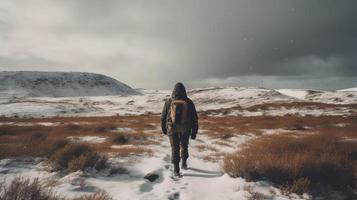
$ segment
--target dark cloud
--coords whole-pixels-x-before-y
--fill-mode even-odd
[[[343,87],[355,87],[357,83],[357,11],[357,1],[347,0],[342,3],[334,0],[286,0],[192,1],[127,1],[105,0],[101,1],[89,0],[33,2],[11,0],[0,2],[0,40],[2,47],[0,51],[0,69],[61,70],[89,71],[107,74],[136,87],[161,88],[170,88],[175,81],[183,81],[192,86],[219,85],[257,85],[269,87],[303,87],[329,89]]]

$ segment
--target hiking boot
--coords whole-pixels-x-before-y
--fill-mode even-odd
[[[180,170],[179,165],[180,164],[176,163],[174,165],[174,176],[180,177],[181,175],[180,174]]]
[[[187,164],[187,160],[182,160],[181,168],[185,170],[189,169],[188,168]]]

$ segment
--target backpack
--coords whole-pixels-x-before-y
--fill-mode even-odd
[[[186,101],[184,100],[172,100],[170,107],[170,120],[172,124],[170,124],[171,126],[172,132],[178,132],[180,133],[187,132],[188,128],[188,105]]]

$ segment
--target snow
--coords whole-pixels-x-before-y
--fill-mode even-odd
[[[284,195],[279,189],[266,182],[249,182],[242,178],[232,178],[222,172],[221,163],[208,161],[201,159],[206,153],[197,151],[195,147],[203,142],[199,140],[191,140],[190,157],[188,161],[189,169],[181,171],[183,177],[177,180],[170,178],[172,173],[172,166],[170,162],[170,150],[168,138],[164,139],[161,145],[150,146],[155,153],[153,156],[145,155],[129,158],[109,158],[109,165],[115,167],[119,166],[127,168],[128,172],[123,174],[109,175],[105,172],[88,171],[82,172],[80,171],[64,175],[56,172],[49,172],[45,167],[44,162],[32,160],[16,160],[8,159],[0,160],[0,179],[9,181],[16,176],[20,176],[33,178],[38,177],[43,181],[51,181],[55,192],[70,198],[78,197],[82,195],[98,191],[106,191],[115,199],[180,199],[184,200],[205,199],[209,200],[224,199],[248,199],[252,197],[252,193],[260,193],[265,195],[270,199],[280,200],[295,199],[310,199],[310,196],[306,195],[299,196],[295,194]],[[236,138],[232,138],[231,142],[235,143],[239,147],[253,136],[246,135],[242,135]],[[159,175],[159,179],[153,182],[151,182],[142,178],[148,173],[155,173]],[[198,137],[203,140],[208,139],[201,136]]]
[[[223,88],[212,88],[194,89],[188,92],[188,94],[195,103],[198,110],[214,110],[224,108],[229,108],[237,106],[244,107],[248,107],[259,104],[264,103],[269,103],[275,101],[288,101],[292,99],[281,94],[274,90],[269,89],[257,88],[230,87],[229,87]]]
[[[219,153],[223,155],[227,153],[232,153],[242,148],[244,144],[259,136],[249,133],[232,134],[233,136],[223,141],[218,138],[213,139],[202,134],[205,130],[200,130],[197,140],[190,141],[190,157],[188,161],[189,169],[182,172],[183,178],[176,180],[171,179],[172,169],[170,158],[170,145],[167,138],[158,137],[156,141],[160,141],[161,145],[145,145],[145,148],[151,149],[154,154],[131,155],[125,158],[111,157],[109,161],[111,167],[124,167],[129,172],[122,174],[108,175],[107,171],[98,172],[94,170],[64,174],[49,171],[42,159],[36,158],[6,159],[0,160],[0,180],[10,181],[17,176],[21,176],[33,178],[38,177],[43,181],[55,181],[53,189],[58,193],[67,197],[77,197],[81,195],[103,190],[107,192],[115,199],[216,199],[249,199],[255,192],[263,194],[269,199],[311,199],[307,194],[300,196],[294,194],[284,195],[279,189],[266,182],[249,182],[242,178],[231,178],[222,171],[222,162],[211,161],[203,158]],[[247,87],[212,87],[189,90],[188,95],[194,101],[198,111],[217,111],[213,116],[282,116],[286,115],[313,116],[332,115],[345,116],[357,113],[356,109],[348,107],[349,104],[357,104],[357,96],[355,88],[339,91],[317,91],[298,89],[271,89]],[[143,95],[129,95],[136,93],[126,92],[114,95],[110,93],[93,93],[84,87],[80,88],[80,93],[68,88],[60,89],[54,86],[48,87],[46,93],[38,92],[43,89],[41,85],[30,95],[35,96],[42,96],[47,93],[57,97],[29,97],[29,90],[5,88],[6,92],[2,91],[4,87],[16,85],[13,81],[3,78],[9,74],[0,73],[0,83],[7,83],[0,86],[0,116],[13,117],[92,116],[136,115],[149,114],[160,114],[164,101],[170,97],[172,91],[166,90],[137,90]],[[293,102],[315,102],[346,106],[322,108],[310,105],[293,108],[277,107],[270,107],[258,110],[248,110],[250,106],[272,103],[290,103]],[[100,143],[106,142],[109,137],[99,136],[70,136],[69,139],[75,142]],[[30,126],[34,125],[49,126],[57,126],[59,123],[41,122],[32,123],[26,122],[0,122],[0,126],[5,125]],[[297,131],[280,129],[260,129],[263,135],[294,133]],[[142,178],[149,172],[158,174],[160,178],[152,183]],[[38,73],[20,75],[32,83],[34,79],[41,77]],[[128,127],[121,127],[111,131],[130,133],[137,131]],[[111,145],[113,149],[127,148],[137,148],[137,145]],[[101,86],[95,86],[91,89],[102,91],[111,91],[113,85],[109,84],[111,89],[106,90]],[[53,73],[45,75],[56,79],[64,75]],[[341,142],[356,142],[356,138],[344,138]],[[97,75],[85,74],[76,74],[80,77],[97,77]],[[199,150],[202,145],[212,147],[204,151]],[[220,111],[224,108],[232,109],[226,113]],[[341,128],[349,124],[335,124]],[[84,94],[89,96],[78,96],[74,94]],[[108,79],[100,75],[100,79]],[[108,78],[116,84],[122,85]],[[58,97],[64,95],[72,97]],[[12,97],[18,95],[22,97]]]
[[[288,96],[299,99],[305,99],[305,98],[308,93],[306,90],[290,89],[278,89],[277,91],[287,96]]]
[[[238,110],[234,110],[230,112],[223,114],[217,113],[219,114],[211,114],[211,116],[223,117],[226,116],[243,116],[247,117],[256,116],[284,116],[288,115],[307,116],[346,116],[351,115],[351,111],[354,111],[351,109],[334,107],[336,108],[316,108],[309,106],[305,107],[290,108],[290,109],[283,107],[273,109],[269,108],[264,110],[256,111],[252,111],[244,110],[242,111]]]
[[[70,141],[79,142],[96,143],[102,143],[106,141],[107,139],[107,137],[93,136],[69,136],[68,139],[72,140]]]
[[[233,108],[228,115],[235,116],[262,116],[266,115],[279,116],[283,116],[289,114],[297,114],[302,116],[309,115],[317,116],[324,115],[350,115],[357,112],[357,110],[349,108],[347,104],[357,104],[357,94],[353,92],[329,91],[293,90],[284,90],[283,94],[277,90],[258,88],[224,87],[226,88],[211,88],[195,89],[188,91],[188,95],[194,102],[198,111],[219,111],[215,116],[219,116],[219,112],[223,109]],[[124,115],[160,114],[165,100],[171,97],[170,91],[164,90],[145,90],[141,89],[140,92],[144,95],[122,96],[66,97],[55,98],[47,97],[26,97],[18,98],[0,97],[0,116],[38,117],[61,116],[107,116]],[[269,103],[290,103],[292,102],[312,102],[343,105],[347,107],[335,107],[322,109],[310,106],[287,109],[283,107],[271,109],[251,111],[245,109],[251,106]],[[289,93],[290,96],[284,95]]]
[[[283,129],[260,129],[260,131],[261,131],[263,135],[274,135],[279,134],[290,133],[294,133],[295,131]]]
[[[308,95],[307,95],[305,100],[315,102],[325,103],[332,104],[356,104],[357,102],[357,94],[356,92],[330,91],[321,91],[319,92],[314,92]]]
[[[115,132],[130,133],[136,132],[135,131],[135,130],[131,128],[120,127],[122,128],[117,128],[114,130],[112,131]]]
[[[29,122],[0,122],[0,126],[8,125],[15,126],[33,126],[37,125],[44,126],[56,126],[60,124],[61,123],[45,122],[39,122],[35,123]]]
[[[357,142],[357,138],[345,137],[340,141],[343,142]]]

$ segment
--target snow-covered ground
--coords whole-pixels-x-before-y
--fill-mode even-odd
[[[0,160],[0,180],[11,181],[14,177],[19,176],[34,178],[39,177],[43,183],[49,183],[57,193],[69,197],[75,197],[97,191],[106,191],[115,199],[248,199],[258,193],[268,199],[311,199],[309,195],[284,194],[277,188],[266,182],[248,182],[242,178],[232,178],[222,172],[222,161],[210,159],[211,155],[222,158],[226,153],[231,153],[240,149],[246,142],[259,136],[250,133],[238,134],[224,140],[211,138],[202,133],[206,130],[201,130],[196,140],[190,142],[189,170],[183,171],[183,178],[176,180],[171,179],[170,150],[168,138],[159,135],[154,139],[160,145],[145,145],[155,153],[121,158],[110,157],[109,162],[110,166],[114,168],[118,166],[126,168],[126,173],[112,175],[108,170],[80,172],[65,174],[57,172],[50,172],[44,161],[39,158],[29,158],[7,159]],[[284,89],[278,90],[259,88],[226,87],[222,88],[213,87],[209,88],[195,89],[188,91],[188,95],[195,103],[198,111],[208,113],[214,116],[273,116],[296,115],[300,116],[311,115],[317,116],[330,115],[336,115],[343,116],[357,114],[356,106],[351,104],[357,104],[357,91],[352,90],[338,91],[319,91]],[[170,91],[160,90],[139,90],[144,95],[122,96],[69,97],[54,98],[46,97],[0,97],[0,116],[13,117],[90,116],[140,115],[145,114],[160,114],[164,101],[170,97]],[[70,141],[90,143],[93,145],[107,141],[107,137],[98,135],[82,136],[69,136]],[[45,126],[56,126],[61,124],[49,122],[0,122],[0,126],[5,125],[30,126],[38,125]],[[260,129],[262,135],[280,134],[293,132],[293,130],[273,129]],[[143,178],[147,173],[154,173],[160,176],[154,183]],[[113,130],[117,132],[136,132],[136,130],[129,127],[121,127]],[[113,149],[135,147],[132,145],[111,145]],[[344,142],[355,142],[355,139],[346,138]],[[330,104],[328,106],[320,106],[316,103]],[[294,103],[297,107],[285,107]],[[160,127],[155,127],[155,131],[159,132]],[[347,124],[336,124],[342,127]],[[258,106],[254,110],[251,106]]]
[[[323,91],[301,90],[286,89],[278,90],[259,88],[223,87],[225,88],[209,88],[195,89],[188,91],[188,94],[195,103],[198,111],[218,111],[225,109],[234,108],[228,113],[231,115],[246,116],[276,115],[280,116],[288,114],[307,115],[348,115],[356,113],[356,109],[350,108],[348,104],[357,104],[357,92],[353,91]],[[59,116],[101,116],[124,115],[160,114],[164,101],[170,97],[170,91],[162,90],[139,90],[144,95],[121,96],[72,97],[51,98],[47,97],[23,97],[19,98],[13,97],[0,97],[0,116],[38,117]],[[290,102],[310,102],[340,105],[346,105],[346,107],[342,107],[330,109],[321,108],[312,106],[292,108],[289,109],[282,107],[271,109],[264,111],[256,111],[246,110],[252,106],[266,104],[292,103]]]
[[[79,142],[96,143],[102,143],[106,141],[107,137],[93,136],[72,136],[68,137],[68,139],[74,142]]]
[[[308,95],[308,91],[306,90],[290,89],[278,89],[277,91],[284,95],[299,99],[305,99],[306,95]]]
[[[179,199],[186,200],[205,199],[209,200],[224,199],[249,199],[253,195],[259,193],[267,198],[276,200],[295,199],[310,199],[308,195],[299,196],[295,194],[285,195],[277,188],[266,182],[248,182],[242,178],[232,178],[222,172],[221,166],[221,162],[214,162],[202,159],[207,155],[207,151],[199,151],[198,145],[208,145],[213,146],[219,149],[223,148],[207,138],[201,135],[197,140],[191,141],[190,148],[189,169],[182,171],[183,178],[175,179],[171,178],[172,174],[172,167],[170,161],[170,150],[168,138],[160,138],[161,145],[156,145],[151,147],[155,153],[153,156],[147,157],[113,158],[109,160],[110,165],[114,167],[119,166],[123,167],[128,171],[123,174],[111,175],[106,171],[94,171],[80,172],[80,171],[68,174],[63,174],[56,172],[49,172],[44,161],[40,159],[8,159],[0,160],[0,179],[10,181],[17,176],[34,178],[36,177],[40,178],[41,182],[51,184],[55,192],[70,198],[76,197],[93,192],[100,191],[105,191],[111,195],[114,199],[122,199],[126,200],[137,199]],[[225,147],[224,152],[231,152],[248,140],[255,137],[252,135],[243,135],[230,138],[229,143],[236,148]],[[148,181],[143,178],[148,173],[153,173],[159,175],[159,178],[153,182]],[[87,138],[81,142],[90,142]],[[209,143],[203,141],[210,141]]]

